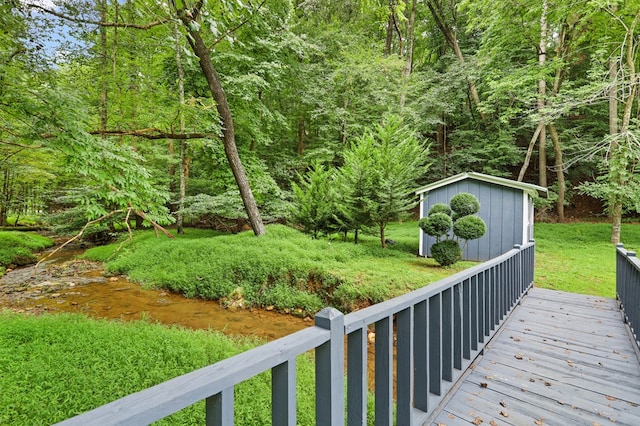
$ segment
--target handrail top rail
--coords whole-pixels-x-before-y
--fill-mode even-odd
[[[278,365],[293,359],[298,355],[317,347],[330,340],[330,330],[317,326],[307,328],[201,368],[124,397],[85,413],[93,415],[92,424],[98,425],[115,424],[147,424],[165,417],[181,409],[207,398]],[[74,417],[58,423],[60,425],[87,425],[85,418]],[[123,410],[130,407],[136,407],[135,413]]]
[[[345,315],[344,321],[345,333],[348,334],[370,324],[408,308],[448,289],[461,282],[502,263],[515,254],[535,244],[533,240],[526,244],[517,246],[502,255],[469,268],[450,276],[440,280],[433,284],[428,284],[416,290],[394,298]]]
[[[616,243],[616,251],[620,254],[626,257],[630,264],[631,263],[639,272],[640,270],[640,259],[636,256],[636,252],[627,250],[626,249],[622,243],[618,243],[617,245]]]

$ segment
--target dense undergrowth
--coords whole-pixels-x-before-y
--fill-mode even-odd
[[[20,266],[34,263],[37,259],[33,252],[44,249],[53,245],[53,241],[51,239],[32,233],[13,231],[0,231],[0,278],[3,274],[8,266]]]
[[[76,314],[29,316],[0,311],[0,425],[34,425],[55,423],[124,396],[240,353],[261,343],[255,339],[227,337],[218,332],[189,330],[153,324],[144,321],[130,322],[95,320]],[[270,396],[271,374],[264,373],[235,387],[235,412],[236,424],[243,425],[271,424]],[[311,356],[301,356],[297,363],[297,411],[299,425],[314,425],[315,408],[314,393],[308,390],[314,388],[314,369]],[[204,406],[202,401],[169,417],[157,424],[186,425],[204,424]]]
[[[134,239],[114,254],[117,244],[95,248],[88,251],[85,256],[91,259],[104,261],[113,256],[106,264],[107,271],[114,274],[125,274],[131,279],[150,286],[164,288],[187,296],[208,299],[222,299],[224,303],[243,302],[248,306],[272,306],[283,311],[311,315],[328,304],[346,312],[399,295],[428,284],[469,266],[470,262],[462,262],[444,270],[432,260],[418,257],[418,227],[416,222],[391,225],[387,233],[395,242],[385,249],[380,248],[378,239],[374,236],[361,238],[358,245],[338,239],[314,239],[294,229],[280,225],[269,225],[267,234],[257,239],[250,231],[233,235],[192,229],[175,239],[156,237],[152,231],[135,232]]]

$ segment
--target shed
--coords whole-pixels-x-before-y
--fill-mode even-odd
[[[450,199],[458,193],[465,192],[475,195],[481,204],[478,214],[487,224],[487,233],[479,239],[469,241],[462,256],[463,260],[484,261],[496,257],[510,250],[517,244],[524,244],[533,238],[534,207],[533,198],[540,196],[546,197],[547,189],[540,186],[474,172],[467,172],[446,178],[420,188],[416,192],[420,197],[420,218],[426,217],[431,207],[437,203],[449,204]],[[431,257],[430,249],[435,240],[420,229],[419,255]]]

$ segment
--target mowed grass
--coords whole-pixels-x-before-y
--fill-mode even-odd
[[[536,242],[536,256],[535,285],[539,287],[611,298],[615,298],[615,262],[616,250],[614,245],[610,243],[611,225],[607,223],[570,223],[562,224],[536,223],[534,231]],[[640,224],[622,224],[621,240],[629,251],[640,248]]]

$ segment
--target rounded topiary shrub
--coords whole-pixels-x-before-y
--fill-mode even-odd
[[[442,236],[447,235],[453,226],[453,222],[450,216],[444,213],[435,213],[430,215],[426,218],[421,219],[419,223],[420,228],[427,234],[433,237],[438,238]]]
[[[473,240],[482,237],[486,232],[487,228],[485,223],[479,216],[464,216],[455,221],[453,225],[453,233],[458,237],[465,240]]]
[[[461,256],[462,251],[459,245],[456,241],[452,240],[446,240],[433,244],[431,248],[431,254],[434,259],[442,266],[448,266],[453,264],[457,262]]]
[[[429,216],[436,213],[444,213],[450,216],[451,216],[452,212],[452,210],[447,204],[443,203],[435,203],[430,209],[428,213],[428,217]]]
[[[451,198],[450,202],[450,206],[452,210],[456,213],[456,217],[461,217],[474,214],[478,212],[480,208],[480,204],[476,196],[472,194],[468,193],[458,193]]]

